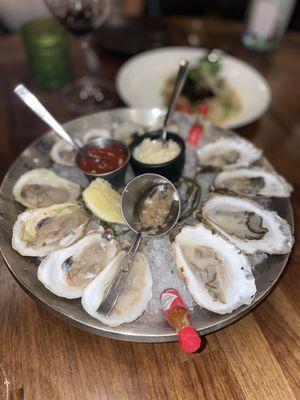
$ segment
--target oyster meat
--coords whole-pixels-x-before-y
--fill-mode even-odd
[[[213,195],[208,201],[204,203],[202,210],[202,216],[204,220],[221,233],[242,250],[249,254],[253,254],[257,252],[263,252],[269,254],[284,254],[289,252],[293,244],[293,238],[289,224],[275,212],[267,210],[254,201],[231,196]]]
[[[291,185],[281,176],[275,173],[266,171],[262,169],[258,168],[249,169],[245,168],[219,172],[214,181],[214,188],[217,189],[228,190],[239,195],[271,197],[289,197],[292,191]]]
[[[75,201],[78,197],[80,193],[80,186],[77,184],[66,179],[60,177],[50,170],[42,168],[40,169],[34,169],[27,172],[18,179],[13,188],[13,194],[16,200],[26,207],[31,208],[36,208],[49,206],[55,204],[70,202]]]
[[[100,274],[85,287],[82,294],[82,306],[88,314],[105,324],[111,326],[117,326],[122,324],[131,322],[143,314],[152,295],[152,278],[150,268],[146,259],[142,253],[138,252],[135,257],[132,269],[128,278],[127,285],[123,290],[111,314],[107,317],[97,312],[99,306],[107,288],[115,276],[124,260],[126,253],[123,251],[108,264]]]
[[[89,282],[97,276],[118,252],[118,245],[116,240],[107,240],[98,232],[88,232],[90,233],[74,244],[66,248],[56,250],[43,259],[38,269],[38,279],[43,283],[46,288],[58,296],[72,299],[81,297],[83,289]]]
[[[196,303],[208,310],[220,314],[229,313],[242,305],[251,303],[256,292],[255,280],[248,259],[231,243],[219,235],[214,233],[202,224],[192,227],[184,227],[181,232],[177,235],[173,244],[173,252],[178,269],[182,273],[190,293]]]
[[[19,215],[13,227],[12,247],[22,255],[27,256],[33,256],[42,257],[57,249],[69,246],[83,236],[86,227],[89,221],[89,217],[87,215],[79,205],[72,203],[62,203],[64,204],[54,205],[48,207],[31,210],[26,211]]]
[[[237,168],[239,167],[248,166],[262,157],[262,151],[258,149],[250,142],[244,139],[236,137],[222,137],[216,141],[208,143],[200,147],[196,150],[199,163],[202,167],[217,169]]]

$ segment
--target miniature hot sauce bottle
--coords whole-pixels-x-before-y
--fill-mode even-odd
[[[207,106],[205,104],[201,104],[199,107],[198,112],[198,122],[195,123],[191,128],[188,134],[188,138],[187,140],[190,145],[195,146],[198,144],[202,137],[204,133],[204,129],[206,118],[206,117],[208,110]]]
[[[190,314],[184,302],[180,296],[177,290],[171,288],[165,290],[161,295],[161,300],[163,308],[164,315],[169,324],[177,330],[178,336],[180,344],[183,350],[187,352],[194,352],[200,348],[201,344],[201,339],[198,333],[195,328],[191,325],[190,318]]]

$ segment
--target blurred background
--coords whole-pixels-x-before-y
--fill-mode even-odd
[[[112,0],[112,13],[114,14],[132,17],[159,16],[186,15],[191,15],[205,17],[221,17],[234,20],[244,20],[247,9],[251,1],[247,0]],[[50,16],[50,12],[45,4],[44,0],[0,0],[0,31],[2,35],[17,30],[26,22],[35,18]],[[300,0],[295,2],[293,12],[287,29],[300,30]]]
[[[43,96],[48,90],[49,96],[57,96],[57,101],[75,113],[87,113],[126,105],[138,107],[162,106],[156,102],[150,104],[130,99],[125,100],[118,83],[118,78],[126,60],[139,53],[153,49],[171,46],[182,46],[192,48],[220,49],[223,54],[230,54],[248,62],[268,79],[273,79],[272,75],[276,69],[275,55],[291,46],[295,49],[294,36],[300,31],[300,0],[119,0],[0,0],[0,32],[3,47],[8,46],[9,52],[3,71],[7,82],[18,78]],[[138,75],[148,80],[149,76],[143,68],[125,79],[130,83],[125,92],[129,92]],[[149,85],[144,90],[149,98]],[[9,41],[16,46],[13,51]],[[291,32],[287,40],[286,32]]]

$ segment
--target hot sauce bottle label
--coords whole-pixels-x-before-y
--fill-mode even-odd
[[[177,330],[179,342],[183,350],[187,352],[195,352],[200,348],[201,344],[201,339],[195,328],[191,324],[189,318],[189,312],[184,302],[177,291],[178,290],[172,289],[166,289],[161,295],[161,300],[163,308],[164,315],[166,319],[171,326]]]
[[[174,307],[177,306],[186,307],[185,303],[184,302],[181,298],[178,293],[175,289],[166,289],[161,295],[161,299],[163,310],[165,316],[167,315],[169,310]]]

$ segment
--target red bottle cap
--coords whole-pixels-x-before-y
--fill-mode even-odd
[[[201,344],[201,339],[195,328],[192,326],[185,326],[185,327],[181,329],[178,333],[179,341],[181,346],[184,351],[189,352],[194,352],[200,348]]]
[[[204,116],[207,115],[208,111],[208,107],[204,104],[200,104],[199,108],[198,109],[199,113]]]
[[[203,135],[203,130],[201,126],[197,124],[192,126],[188,135],[188,140],[187,138],[188,143],[194,146],[196,146],[200,140]]]

